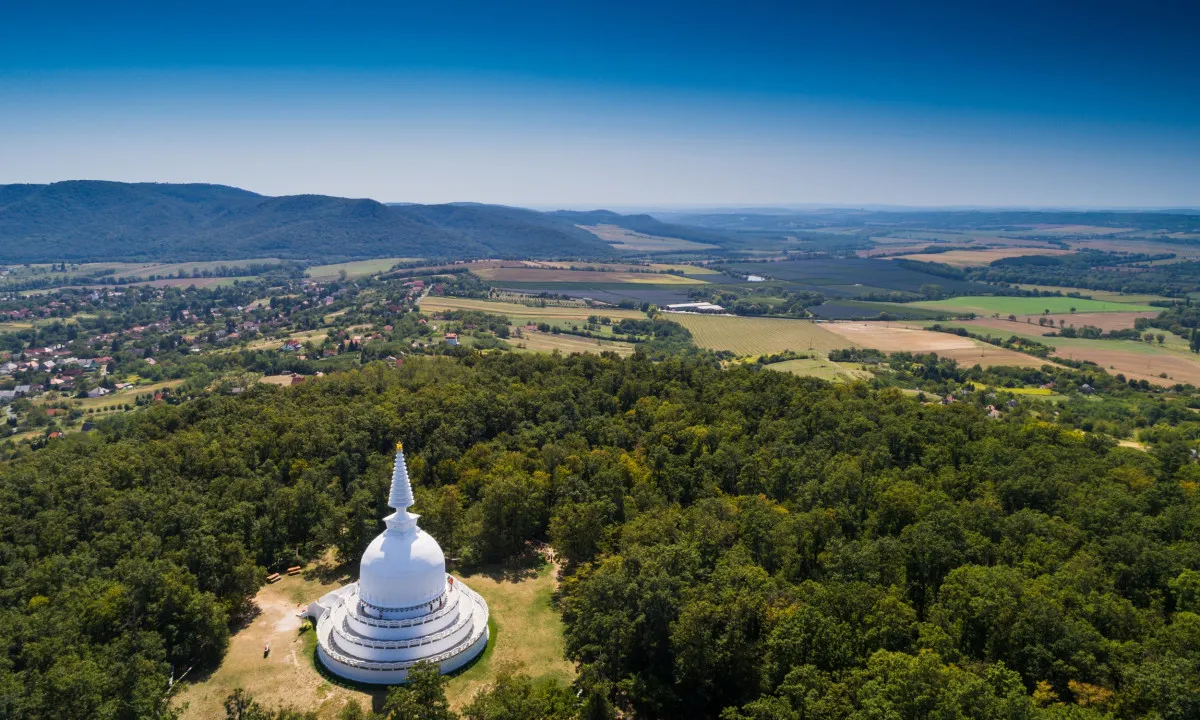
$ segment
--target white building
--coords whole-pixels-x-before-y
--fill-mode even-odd
[[[446,574],[444,556],[436,540],[416,526],[418,515],[406,511],[414,502],[401,445],[397,446],[389,506],[397,511],[385,518],[387,529],[370,543],[361,560],[359,580],[329,593],[310,605],[306,613],[316,620],[319,659],[333,673],[358,682],[387,685],[404,682],[411,667],[422,660],[438,664],[444,674],[459,668],[480,654],[488,644],[488,608],[484,600],[460,581]]]
[[[671,304],[666,306],[667,310],[673,312],[714,313],[724,313],[726,309],[721,306],[706,302],[694,302],[688,303]]]

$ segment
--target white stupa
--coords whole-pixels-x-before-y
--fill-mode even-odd
[[[459,668],[481,653],[488,643],[488,608],[483,598],[446,573],[444,554],[436,541],[416,525],[417,516],[406,509],[415,503],[402,450],[398,443],[388,505],[397,511],[384,519],[388,528],[371,542],[361,558],[359,580],[331,592],[309,606],[307,614],[316,620],[319,659],[334,674],[359,682],[384,685],[404,682],[411,667],[421,661],[437,663],[444,674]]]

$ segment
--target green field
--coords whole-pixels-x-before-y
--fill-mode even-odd
[[[858,379],[869,379],[873,375],[868,371],[862,370],[857,363],[835,363],[823,357],[798,359],[764,365],[767,369],[794,374],[794,375],[816,377],[820,379],[836,382]]]
[[[801,352],[809,350],[827,354],[830,350],[851,347],[853,343],[811,321],[804,320],[676,313],[668,313],[665,318],[683,325],[690,331],[697,346],[714,350],[728,350],[739,356],[754,356],[791,350]]]
[[[385,272],[398,263],[415,261],[415,258],[381,258],[315,266],[307,269],[306,276],[315,279],[333,280],[340,277],[340,272],[345,270],[348,280]]]
[[[979,315],[1031,315],[1042,314],[1047,311],[1052,314],[1071,312],[1072,307],[1078,313],[1099,312],[1113,312],[1156,311],[1160,309],[1146,305],[1066,297],[1017,297],[995,296],[968,296],[935,301],[928,301],[912,303],[915,307],[961,313],[975,313]]]

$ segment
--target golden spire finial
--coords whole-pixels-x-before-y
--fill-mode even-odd
[[[398,441],[396,444],[395,449],[398,451],[403,451],[403,446],[402,442]]]

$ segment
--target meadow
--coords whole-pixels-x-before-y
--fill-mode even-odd
[[[349,280],[368,276],[388,271],[398,263],[415,261],[415,258],[380,258],[314,266],[307,269],[305,275],[316,280],[329,280],[338,279],[343,270]]]
[[[1052,314],[1069,313],[1073,310],[1080,313],[1115,312],[1154,312],[1156,308],[1147,305],[1080,298],[1060,297],[967,296],[934,301],[924,301],[913,303],[914,307],[958,313],[973,313],[981,315],[1032,315],[1041,314],[1047,311]]]
[[[814,357],[791,360],[765,365],[766,369],[803,376],[814,377],[832,382],[841,382],[859,379],[869,379],[874,376],[868,371],[861,369],[857,363],[836,363],[822,357]]]
[[[533,331],[525,331],[520,338],[514,337],[507,339],[508,343],[519,350],[525,350],[537,352],[549,352],[558,351],[564,354],[577,353],[591,353],[614,352],[622,356],[632,355],[635,346],[631,343],[594,339],[565,334],[556,334]]]

